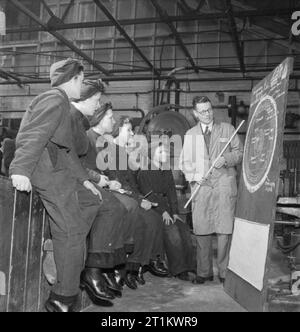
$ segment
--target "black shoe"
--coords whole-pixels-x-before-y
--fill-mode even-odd
[[[221,282],[224,286],[225,281],[225,278],[219,277],[220,284]]]
[[[106,273],[102,273],[102,275],[104,278],[106,282],[108,289],[112,291],[115,296],[121,298],[122,296],[122,286],[118,284],[116,280],[115,273],[113,272],[108,272]]]
[[[120,289],[123,289],[125,283],[124,282],[124,278],[123,274],[121,270],[116,270],[115,273],[115,279],[117,283],[118,287],[120,287]]]
[[[156,260],[151,260],[147,268],[150,273],[156,276],[161,277],[167,277],[169,276],[169,272],[165,267],[161,266],[160,262],[159,262]]]
[[[110,300],[114,299],[115,297],[112,292],[108,288],[104,278],[101,273],[99,269],[90,268],[86,268],[81,275],[81,280],[80,287],[85,290],[93,303],[100,306],[104,306],[109,307],[114,305]]]
[[[75,312],[75,307],[76,303],[66,304],[57,300],[51,299],[49,298],[45,303],[45,308],[47,312]]]
[[[177,273],[176,278],[177,278],[184,281],[190,281],[190,276],[189,278],[188,272],[183,272],[178,274]]]
[[[126,275],[124,277],[124,282],[127,286],[128,287],[131,289],[136,290],[138,287],[136,282],[136,278],[135,273],[131,271],[127,271]]]
[[[139,283],[137,284],[144,285],[146,284],[146,282],[144,278],[144,269],[142,268],[140,268],[138,274],[136,276],[136,281]]]
[[[207,281],[213,281],[214,279],[214,277],[213,276],[209,277],[205,277],[197,276],[196,277],[192,282],[192,283],[197,284],[203,284]]]
[[[162,259],[160,255],[158,255],[157,259],[157,263],[158,267],[167,271],[168,271],[168,269],[167,265],[163,259]]]

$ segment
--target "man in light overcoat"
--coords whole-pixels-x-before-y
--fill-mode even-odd
[[[205,97],[195,97],[193,101],[193,111],[198,123],[186,133],[183,147],[180,158],[180,163],[179,167],[183,172],[187,180],[190,184],[192,193],[200,182],[202,184],[192,203],[193,230],[197,240],[197,276],[194,282],[198,284],[213,280],[213,246],[212,244],[213,234],[217,234],[217,246],[218,250],[217,261],[220,282],[224,283],[228,263],[230,242],[233,229],[234,216],[237,196],[236,167],[242,161],[243,151],[243,146],[237,134],[233,139],[223,155],[218,159],[214,168],[211,174],[205,182],[203,178],[226,144],[234,133],[235,129],[231,124],[223,122],[219,122],[214,119],[214,112],[210,100]]]

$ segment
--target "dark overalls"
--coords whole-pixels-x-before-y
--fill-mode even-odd
[[[39,194],[50,217],[50,226],[54,250],[54,256],[57,269],[57,282],[53,287],[52,292],[57,295],[65,297],[75,296],[79,292],[80,274],[84,266],[85,258],[86,239],[94,221],[93,217],[99,207],[99,198],[84,188],[83,182],[89,179],[82,167],[73,149],[70,115],[70,106],[68,98],[65,92],[59,89],[55,88],[40,95],[34,99],[24,115],[16,141],[16,148],[15,157],[10,168],[10,174],[27,176]],[[82,201],[82,195],[91,197]]]

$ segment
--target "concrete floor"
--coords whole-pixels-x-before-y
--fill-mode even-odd
[[[114,306],[110,308],[106,308],[94,306],[89,307],[86,311],[91,312],[242,312],[245,310],[226,294],[221,284],[216,280],[213,282],[209,282],[203,285],[195,285],[190,282],[182,281],[175,278],[160,278],[153,276],[149,273],[145,274],[146,285],[140,286],[138,290],[131,290],[125,286],[122,299],[114,299]]]
[[[141,286],[136,290],[132,290],[125,286],[123,292],[123,297],[120,299],[114,299],[114,307],[106,308],[94,306],[89,307],[86,311],[91,312],[241,312],[245,310],[230,297],[225,292],[217,277],[214,282],[208,282],[203,285],[195,285],[190,282],[180,280],[176,278],[163,278],[155,277],[148,272],[144,274],[146,282],[145,286]],[[216,265],[217,249],[217,242],[214,238],[214,276],[218,275],[218,270]],[[196,276],[190,273],[190,276],[194,278]]]
[[[190,282],[182,281],[175,278],[160,278],[153,276],[149,273],[145,274],[146,285],[140,286],[136,291],[128,289],[125,285],[122,299],[114,299],[114,306],[110,308],[92,306],[84,311],[91,312],[246,312],[243,308],[228,295],[224,291],[223,287],[216,277],[214,282],[208,282],[203,285],[195,285]],[[276,249],[275,242],[271,257],[271,261],[269,273],[269,286],[274,286],[280,281],[288,281],[290,277],[289,270],[286,257],[281,252]],[[300,311],[300,298],[292,298],[287,301],[286,298],[280,299],[280,297],[275,301],[271,301],[269,311]],[[217,269],[214,263],[214,274],[217,275]],[[214,256],[216,256],[216,247],[214,251]]]

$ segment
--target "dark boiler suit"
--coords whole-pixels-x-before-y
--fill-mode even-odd
[[[10,175],[23,175],[29,178],[33,186],[39,194],[50,217],[50,228],[53,242],[54,254],[57,270],[57,282],[53,287],[52,292],[58,295],[67,297],[76,295],[79,291],[80,274],[84,266],[87,235],[92,227],[94,211],[98,210],[98,197],[90,193],[91,200],[82,200],[81,193],[87,191],[83,186],[84,181],[88,180],[88,176],[82,167],[73,149],[70,113],[70,105],[68,97],[64,91],[57,87],[36,97],[29,106],[22,120],[16,140],[16,148],[15,157],[10,167]]]

